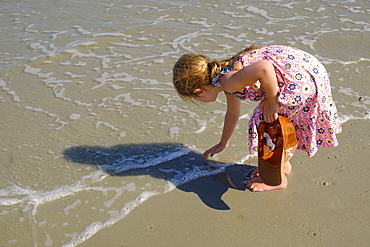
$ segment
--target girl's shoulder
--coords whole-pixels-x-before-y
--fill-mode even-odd
[[[242,68],[243,68],[242,65],[241,60],[243,55],[244,54],[240,55],[229,65],[223,68],[219,74],[213,78],[212,79],[212,84],[216,86],[220,86],[221,88],[221,80],[222,76],[226,75],[227,74],[236,69],[238,70]]]

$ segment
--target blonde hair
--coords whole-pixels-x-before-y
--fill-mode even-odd
[[[181,56],[176,62],[173,68],[173,83],[176,90],[180,97],[186,100],[194,100],[194,97],[202,92],[195,93],[194,91],[197,89],[202,89],[206,86],[211,85],[211,80],[221,72],[223,68],[231,64],[238,56],[242,54],[263,47],[253,44],[243,50],[230,58],[220,61],[212,60],[208,57],[203,55],[197,54],[186,54]]]

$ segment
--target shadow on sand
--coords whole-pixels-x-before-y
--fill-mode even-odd
[[[204,167],[206,173],[217,168],[207,165],[207,161],[201,154],[191,151],[181,144],[175,143],[160,143],[156,144],[120,145],[109,147],[87,146],[77,146],[69,148],[64,151],[64,157],[71,162],[97,166],[102,170],[113,176],[125,176],[148,175],[157,178],[170,180],[175,178],[180,172],[185,173],[190,170],[195,166]],[[246,174],[250,173],[255,167],[247,165],[234,165],[225,167],[223,172],[213,175],[199,177],[178,186],[177,188],[183,191],[196,193],[204,204],[214,209],[221,210],[227,210],[231,208],[222,200],[223,194],[229,189],[246,190],[244,183]]]

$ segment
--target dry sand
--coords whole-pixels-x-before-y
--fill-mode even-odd
[[[79,246],[251,246],[367,246],[370,242],[369,220],[370,192],[369,165],[370,141],[369,120],[352,120],[343,124],[343,133],[339,134],[340,147],[321,149],[312,159],[299,150],[292,160],[293,170],[288,178],[289,182],[288,188],[284,190],[258,193],[248,192],[242,184],[244,174],[254,163],[243,166],[229,167],[225,173],[210,177],[200,178],[164,195],[153,197],[132,212],[122,221],[97,233]]]

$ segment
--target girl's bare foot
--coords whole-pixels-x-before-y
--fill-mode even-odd
[[[288,183],[287,179],[285,175],[283,175],[281,184],[277,186],[270,186],[263,183],[259,177],[256,177],[246,181],[245,183],[248,189],[254,192],[259,192],[273,190],[282,189],[286,188]]]
[[[284,165],[283,171],[285,175],[287,175],[291,173],[292,167],[291,162],[290,164],[289,160],[285,162]],[[252,171],[249,176],[250,179],[254,178],[259,177],[258,167]]]
[[[249,176],[249,180],[248,180],[244,182],[249,190],[256,192],[261,191],[266,191],[279,189],[283,189],[287,187],[288,183],[286,176],[287,175],[291,173],[292,167],[292,166],[289,160],[292,158],[294,153],[295,153],[297,146],[285,150],[285,156],[286,154],[285,162],[283,166],[282,182],[280,185],[276,186],[270,186],[263,183],[260,178],[258,168],[255,169]]]

